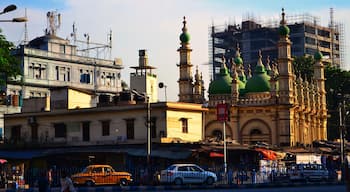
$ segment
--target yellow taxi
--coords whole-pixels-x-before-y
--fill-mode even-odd
[[[113,169],[110,165],[88,165],[82,172],[72,175],[71,178],[74,184],[77,185],[85,185],[89,186],[98,185],[116,184],[123,185],[127,185],[132,182],[132,176],[130,173],[126,172],[118,172]]]

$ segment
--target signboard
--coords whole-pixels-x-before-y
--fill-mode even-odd
[[[224,104],[217,104],[217,120],[220,121],[227,121],[228,119],[228,108],[227,104],[223,103]]]

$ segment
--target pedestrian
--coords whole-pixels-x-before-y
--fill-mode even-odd
[[[251,173],[251,178],[252,184],[256,184],[256,172],[254,168]]]
[[[41,192],[48,192],[49,190],[49,183],[48,179],[45,174],[45,172],[41,172],[40,175],[40,176],[37,182],[38,186],[38,191]]]
[[[61,188],[61,192],[76,192],[76,191],[73,184],[72,180],[70,179],[65,171],[64,170],[61,174],[61,180],[60,178]]]

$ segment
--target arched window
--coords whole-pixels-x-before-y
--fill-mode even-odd
[[[253,129],[252,131],[251,129],[250,136],[262,135],[260,134],[262,134],[261,130],[257,129]]]
[[[223,139],[223,135],[221,131],[219,130],[214,130],[212,134],[215,139],[216,137],[216,141],[224,140]]]

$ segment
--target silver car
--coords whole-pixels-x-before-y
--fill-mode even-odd
[[[213,183],[217,182],[217,177],[215,173],[208,171],[206,171],[197,165],[195,164],[174,164],[170,166],[165,170],[162,170],[160,174],[160,183],[169,183],[177,185],[188,184],[199,184],[204,183],[210,185],[215,184]]]

